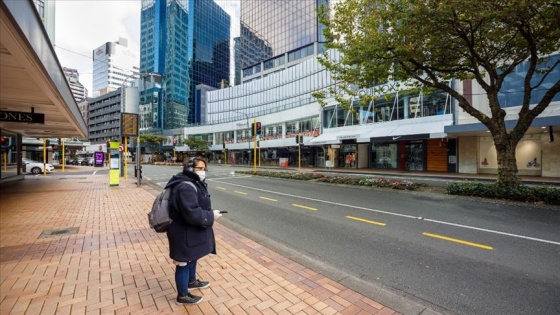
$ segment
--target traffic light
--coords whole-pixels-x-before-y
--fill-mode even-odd
[[[256,134],[256,130],[255,127],[256,129],[255,123],[252,123],[251,126],[251,135],[255,135]]]
[[[177,139],[174,139],[173,142],[173,146],[175,147],[177,143]]]
[[[296,143],[301,144],[303,144],[303,135],[301,134],[297,134],[296,137]]]
[[[262,131],[261,126],[262,128],[261,122],[257,122],[256,125],[256,135],[260,135]]]
[[[297,134],[295,138],[297,144],[298,143],[299,145],[300,141],[299,134]]]
[[[46,139],[46,147],[49,147],[50,145],[50,139]]]
[[[6,149],[8,147],[9,143],[8,139],[5,137],[1,137],[0,140],[0,148],[2,149]]]

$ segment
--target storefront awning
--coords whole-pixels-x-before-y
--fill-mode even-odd
[[[0,84],[0,129],[5,130],[31,138],[56,138],[87,137],[88,133],[86,124],[62,70],[61,66],[41,20],[32,1],[0,1],[0,71],[1,75]]]
[[[339,144],[343,142],[341,141],[348,140],[354,140],[358,143],[364,143],[369,142],[369,139],[362,137],[362,134],[356,132],[355,130],[351,132],[336,132],[324,133],[319,136],[314,138],[307,142],[305,142],[305,145],[316,145],[335,144]]]
[[[429,121],[412,120],[415,122],[410,124],[408,119],[404,125],[401,120],[384,126],[374,127],[366,136],[373,142],[379,142],[394,141],[418,139],[437,138],[445,137],[444,127],[453,124],[451,117],[449,117],[451,119],[427,120]]]
[[[305,141],[304,145],[316,145],[337,144],[341,144],[343,140],[354,140],[358,143],[365,143],[369,142],[369,138],[363,137],[370,130],[371,126],[369,125],[360,125],[358,126],[347,127],[339,128],[325,129],[322,134],[308,141]]]
[[[340,142],[337,138],[337,133],[324,133],[312,139],[307,143],[305,144],[312,145],[335,144],[341,143]]]
[[[419,119],[410,119],[364,125],[350,127],[340,128],[325,129],[321,135],[305,142],[305,145],[317,145],[340,144],[345,140],[354,140],[358,143],[381,142],[417,139],[436,138],[445,137],[444,128],[453,124],[452,115],[448,115],[432,116]]]

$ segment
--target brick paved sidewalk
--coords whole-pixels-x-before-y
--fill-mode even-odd
[[[398,313],[309,269],[282,256],[219,224],[215,226],[218,255],[210,255],[200,260],[198,270],[199,278],[213,282],[210,287],[199,292],[205,300],[198,305],[180,306],[175,304],[174,265],[169,261],[166,236],[149,230],[146,214],[151,206],[155,192],[146,186],[138,189],[133,180],[122,181],[118,187],[109,187],[107,175],[73,175],[64,176],[30,177],[1,187],[0,195],[0,314],[235,314],[394,314]]]

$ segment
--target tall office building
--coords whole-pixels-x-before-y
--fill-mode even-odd
[[[55,0],[33,0],[33,2],[43,23],[44,24],[51,43],[54,43],[55,39]]]
[[[72,68],[62,67],[63,71],[66,78],[69,84],[72,93],[77,104],[81,102],[81,101],[85,100],[88,95],[88,90],[84,86],[79,80],[79,74],[77,70]]]
[[[196,86],[200,84],[218,88],[222,79],[229,80],[229,54],[230,16],[212,0],[144,0],[142,4],[141,19],[141,44],[140,73],[158,73],[159,77],[149,76],[150,82],[158,81],[162,84],[152,84],[141,90],[140,100],[141,126],[149,126],[148,129],[171,129],[183,127],[188,124],[199,123],[203,112],[196,101]]]
[[[120,38],[115,42],[108,42],[100,46],[93,50],[93,97],[108,93],[124,86],[128,86],[130,82],[138,79],[139,67],[139,62],[138,53],[128,48],[128,40],[124,38]]]
[[[329,0],[267,1],[241,0],[241,32],[236,44],[236,61],[241,67],[243,82],[247,82],[252,79],[261,77],[263,74],[273,72],[289,64],[300,62],[323,51],[324,38],[322,32],[323,26],[318,22],[317,9],[323,5],[328,6]]]

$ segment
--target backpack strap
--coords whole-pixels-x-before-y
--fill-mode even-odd
[[[169,199],[174,201],[173,202],[176,206],[176,202],[174,198],[175,191],[176,189],[181,183],[185,183],[193,187],[194,188],[196,193],[198,193],[198,190],[196,186],[193,182],[189,181],[183,181],[176,184],[172,187],[171,188]],[[170,215],[175,215],[175,207],[171,207],[170,210]]]
[[[190,181],[183,181],[183,183],[186,183],[193,187],[195,190],[195,192],[198,192],[198,190],[195,184]]]
[[[182,183],[185,183],[191,186],[195,189],[195,192],[198,192],[198,190],[196,186],[193,182],[189,181],[184,181],[180,182],[176,184],[172,187],[172,192],[171,190],[172,194],[176,188]]]

